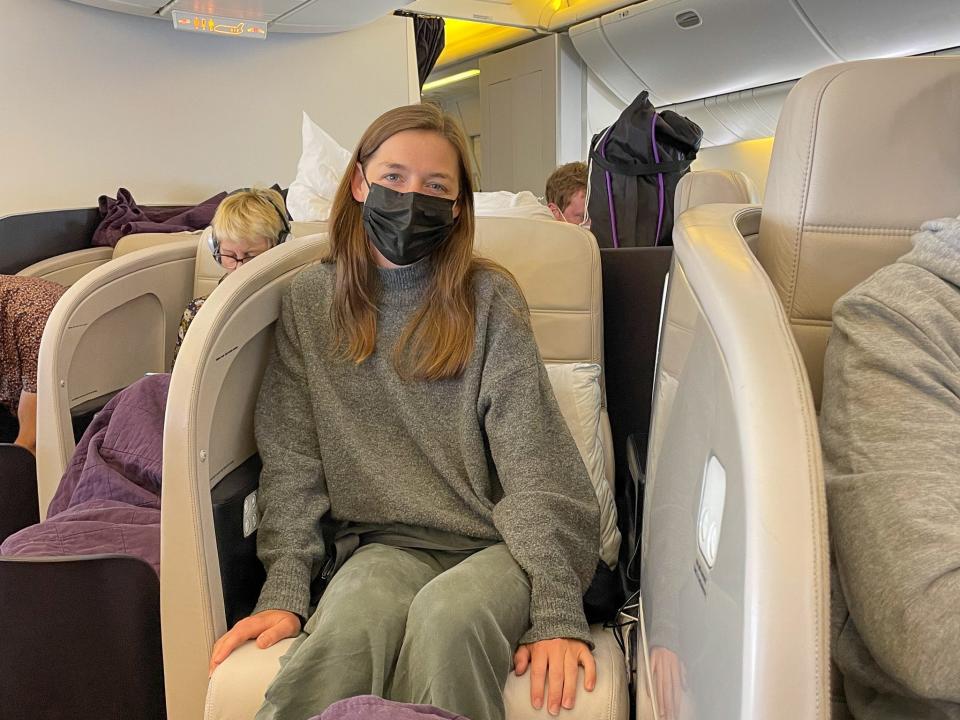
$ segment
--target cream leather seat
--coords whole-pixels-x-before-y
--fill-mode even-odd
[[[806,367],[815,404],[820,408],[825,348],[830,335],[833,305],[843,294],[911,249],[910,237],[925,220],[960,214],[960,145],[956,131],[960,113],[960,57],[894,59],[841,65],[819,71],[796,87],[782,113],[772,158],[757,252],[782,303]],[[839,674],[833,671],[833,717],[837,720],[848,717]]]
[[[197,236],[201,231],[193,232],[161,233],[139,233],[122,237],[115,247],[89,247],[44,259],[19,271],[16,275],[37,277],[61,284],[68,287],[88,273],[106,263],[131,252],[149,247],[178,242]]]
[[[753,182],[748,176],[737,170],[720,169],[692,171],[681,177],[676,189],[674,208],[675,219],[688,209],[706,204],[725,203],[754,204],[758,202],[758,195]]]
[[[255,487],[257,475],[252,420],[256,392],[272,343],[272,325],[278,315],[281,293],[302,262],[321,248],[287,246],[243,275],[230,276],[194,323],[172,377],[164,436],[161,606],[167,710],[170,718],[252,719],[290,641],[263,652],[249,643],[230,656],[208,682],[207,667],[214,640],[227,630],[227,614],[237,616],[235,599],[224,594],[224,587],[236,587],[225,562],[254,537],[242,538],[239,528],[231,537],[215,524],[215,500],[224,486],[244,487],[234,504],[241,506]],[[535,333],[545,361],[602,363],[602,301],[599,251],[592,235],[572,225],[512,218],[477,218],[476,251],[505,265],[517,278],[530,304]],[[576,709],[561,716],[594,720],[626,720],[628,714],[627,673],[623,655],[609,631],[593,627],[599,682],[593,693],[579,693]],[[504,694],[508,719],[548,718],[547,710],[535,711],[530,707],[528,678],[509,678]],[[243,485],[244,472],[255,484]],[[607,429],[606,454],[612,454]]]
[[[679,218],[674,233],[675,253],[661,337],[645,507],[643,597],[648,646],[672,649],[687,671],[681,717],[780,717],[829,718],[829,560],[822,467],[815,412],[821,391],[823,354],[830,331],[831,308],[840,295],[909,249],[909,238],[923,220],[958,213],[960,150],[955,131],[960,93],[960,59],[913,58],[857,62],[824,68],[801,80],[790,94],[780,116],[763,208],[735,205],[709,205],[690,209]],[[845,706],[836,703],[833,717],[845,717]]]

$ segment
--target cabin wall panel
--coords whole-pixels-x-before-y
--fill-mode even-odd
[[[557,165],[560,157],[561,140],[560,49],[558,36],[548,36],[538,40],[479,59],[480,98],[482,122],[481,145],[484,190],[531,191],[540,195],[547,177]],[[576,95],[567,95],[572,101],[577,102]]]
[[[391,16],[339,36],[272,34],[262,41],[243,41],[174,31],[172,24],[55,0],[6,3],[5,22],[11,30],[0,44],[0,156],[5,161],[0,176],[0,215],[36,210],[96,205],[99,194],[114,194],[118,187],[127,187],[142,204],[194,203],[219,191],[255,184],[288,183],[294,178],[301,147],[301,111],[305,110],[344,147],[352,148],[369,122],[386,109],[419,100],[411,20]]]

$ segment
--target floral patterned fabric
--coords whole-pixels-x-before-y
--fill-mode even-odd
[[[0,275],[0,405],[16,414],[21,392],[35,393],[37,381],[37,363],[40,343],[46,322],[56,303],[66,290],[63,286],[40,278],[9,275]]]
[[[174,349],[173,362],[175,362],[188,329],[193,320],[205,301],[207,297],[200,297],[194,299],[188,304],[183,312],[179,326],[176,344]]]

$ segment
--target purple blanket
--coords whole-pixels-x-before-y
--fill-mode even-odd
[[[417,705],[393,702],[374,696],[366,695],[346,699],[329,706],[322,714],[309,720],[468,720],[466,717],[428,705]]]
[[[192,231],[204,228],[209,225],[220,202],[226,197],[228,193],[222,192],[194,206],[185,206],[144,209],[138,206],[129,190],[119,187],[116,200],[105,195],[99,197],[99,206],[101,221],[93,235],[92,246],[115,246],[121,237],[132,233]]]
[[[159,574],[159,535],[163,421],[170,376],[164,374],[145,377],[119,393],[97,414],[78,445],[49,508],[47,520],[10,535],[0,546],[0,554],[53,556],[114,553],[134,555],[150,563]]]

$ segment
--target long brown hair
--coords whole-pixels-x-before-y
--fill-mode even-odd
[[[406,326],[394,350],[394,364],[401,377],[430,380],[456,377],[465,369],[473,349],[475,326],[475,302],[472,279],[479,269],[491,269],[512,279],[508,272],[494,263],[474,256],[473,245],[475,231],[472,176],[466,138],[454,119],[432,103],[396,107],[377,118],[362,136],[338,188],[331,211],[331,247],[326,262],[336,262],[336,281],[332,318],[342,356],[360,364],[374,352],[377,326],[377,302],[380,289],[376,265],[362,221],[362,204],[353,197],[352,180],[357,166],[363,167],[380,146],[393,135],[406,130],[427,130],[436,132],[452,144],[458,156],[459,174],[458,215],[450,236],[431,256],[431,280],[423,301]]]

